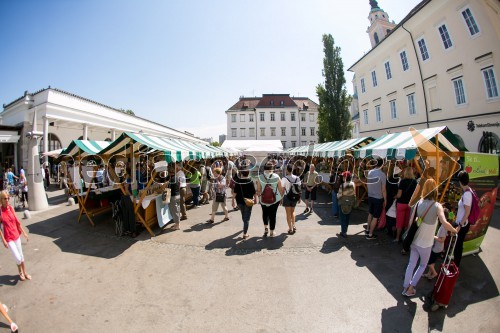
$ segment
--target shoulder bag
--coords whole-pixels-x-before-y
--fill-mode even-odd
[[[409,251],[412,243],[414,239],[416,233],[419,227],[423,221],[429,210],[434,204],[434,202],[430,204],[422,217],[418,217],[417,215],[418,203],[417,205],[414,212],[414,219],[410,226],[407,230],[403,236],[403,250],[407,252]]]

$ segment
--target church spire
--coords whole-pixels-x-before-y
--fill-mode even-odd
[[[369,2],[371,6],[370,12],[368,18],[370,22],[367,32],[369,34],[370,40],[372,47],[374,47],[387,36],[390,32],[396,25],[394,22],[389,22],[389,15],[383,10],[378,6],[378,2],[375,0],[370,0]]]

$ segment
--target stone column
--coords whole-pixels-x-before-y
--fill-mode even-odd
[[[83,140],[88,140],[88,124],[84,123],[86,124],[83,124]]]
[[[47,117],[45,115],[43,118],[43,153],[45,153],[49,151],[48,146],[49,148],[49,140],[48,136],[49,132],[49,121]],[[44,164],[47,165],[48,165],[48,156],[44,156]]]
[[[111,134],[111,140],[114,141],[116,140],[116,130],[113,128],[111,132],[112,136]]]

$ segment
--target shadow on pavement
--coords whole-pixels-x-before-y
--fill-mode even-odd
[[[112,223],[105,223],[111,220],[110,214],[104,214],[93,218],[96,227],[92,227],[84,216],[79,223],[77,222],[79,211],[74,210],[67,213],[55,216],[28,226],[29,232],[35,234],[53,238],[56,245],[64,252],[74,253],[108,259],[116,257],[122,253],[135,243],[136,240],[126,237],[121,238],[114,236],[114,227]],[[130,241],[122,241],[126,239]]]
[[[242,239],[242,232],[237,232],[226,237],[215,240],[205,246],[205,250],[226,249],[225,253],[227,256],[238,255],[245,255],[266,250],[270,251],[282,248],[287,237],[286,233],[279,234],[274,237],[261,237],[257,236],[249,238],[245,240]]]
[[[19,280],[19,275],[2,275],[4,276],[0,276],[0,286],[4,286],[8,285],[9,286],[13,286],[17,284],[20,279]],[[15,263],[13,260],[12,265],[16,264]]]

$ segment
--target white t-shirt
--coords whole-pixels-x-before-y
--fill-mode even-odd
[[[442,243],[436,240],[434,240],[434,244],[432,250],[432,251],[436,253],[440,253],[443,251],[444,247],[444,242]],[[443,225],[441,225],[440,228],[439,228],[436,236],[439,238],[446,237],[447,235],[447,231]]]
[[[281,179],[281,182],[284,189],[284,193],[288,193],[290,191],[291,185],[291,184],[295,183],[299,185],[300,186],[301,185],[301,181],[299,177],[295,175],[287,175]]]
[[[472,193],[469,191],[465,191],[467,192],[464,192],[458,204],[457,218],[456,219],[457,223],[461,223],[466,213],[465,206],[466,205],[470,207],[472,206]],[[464,225],[465,227],[468,223],[468,220]]]
[[[186,187],[187,183],[186,182],[186,177],[183,171],[182,170],[178,170],[176,174],[177,180],[178,178],[179,186],[180,188],[185,187]]]

